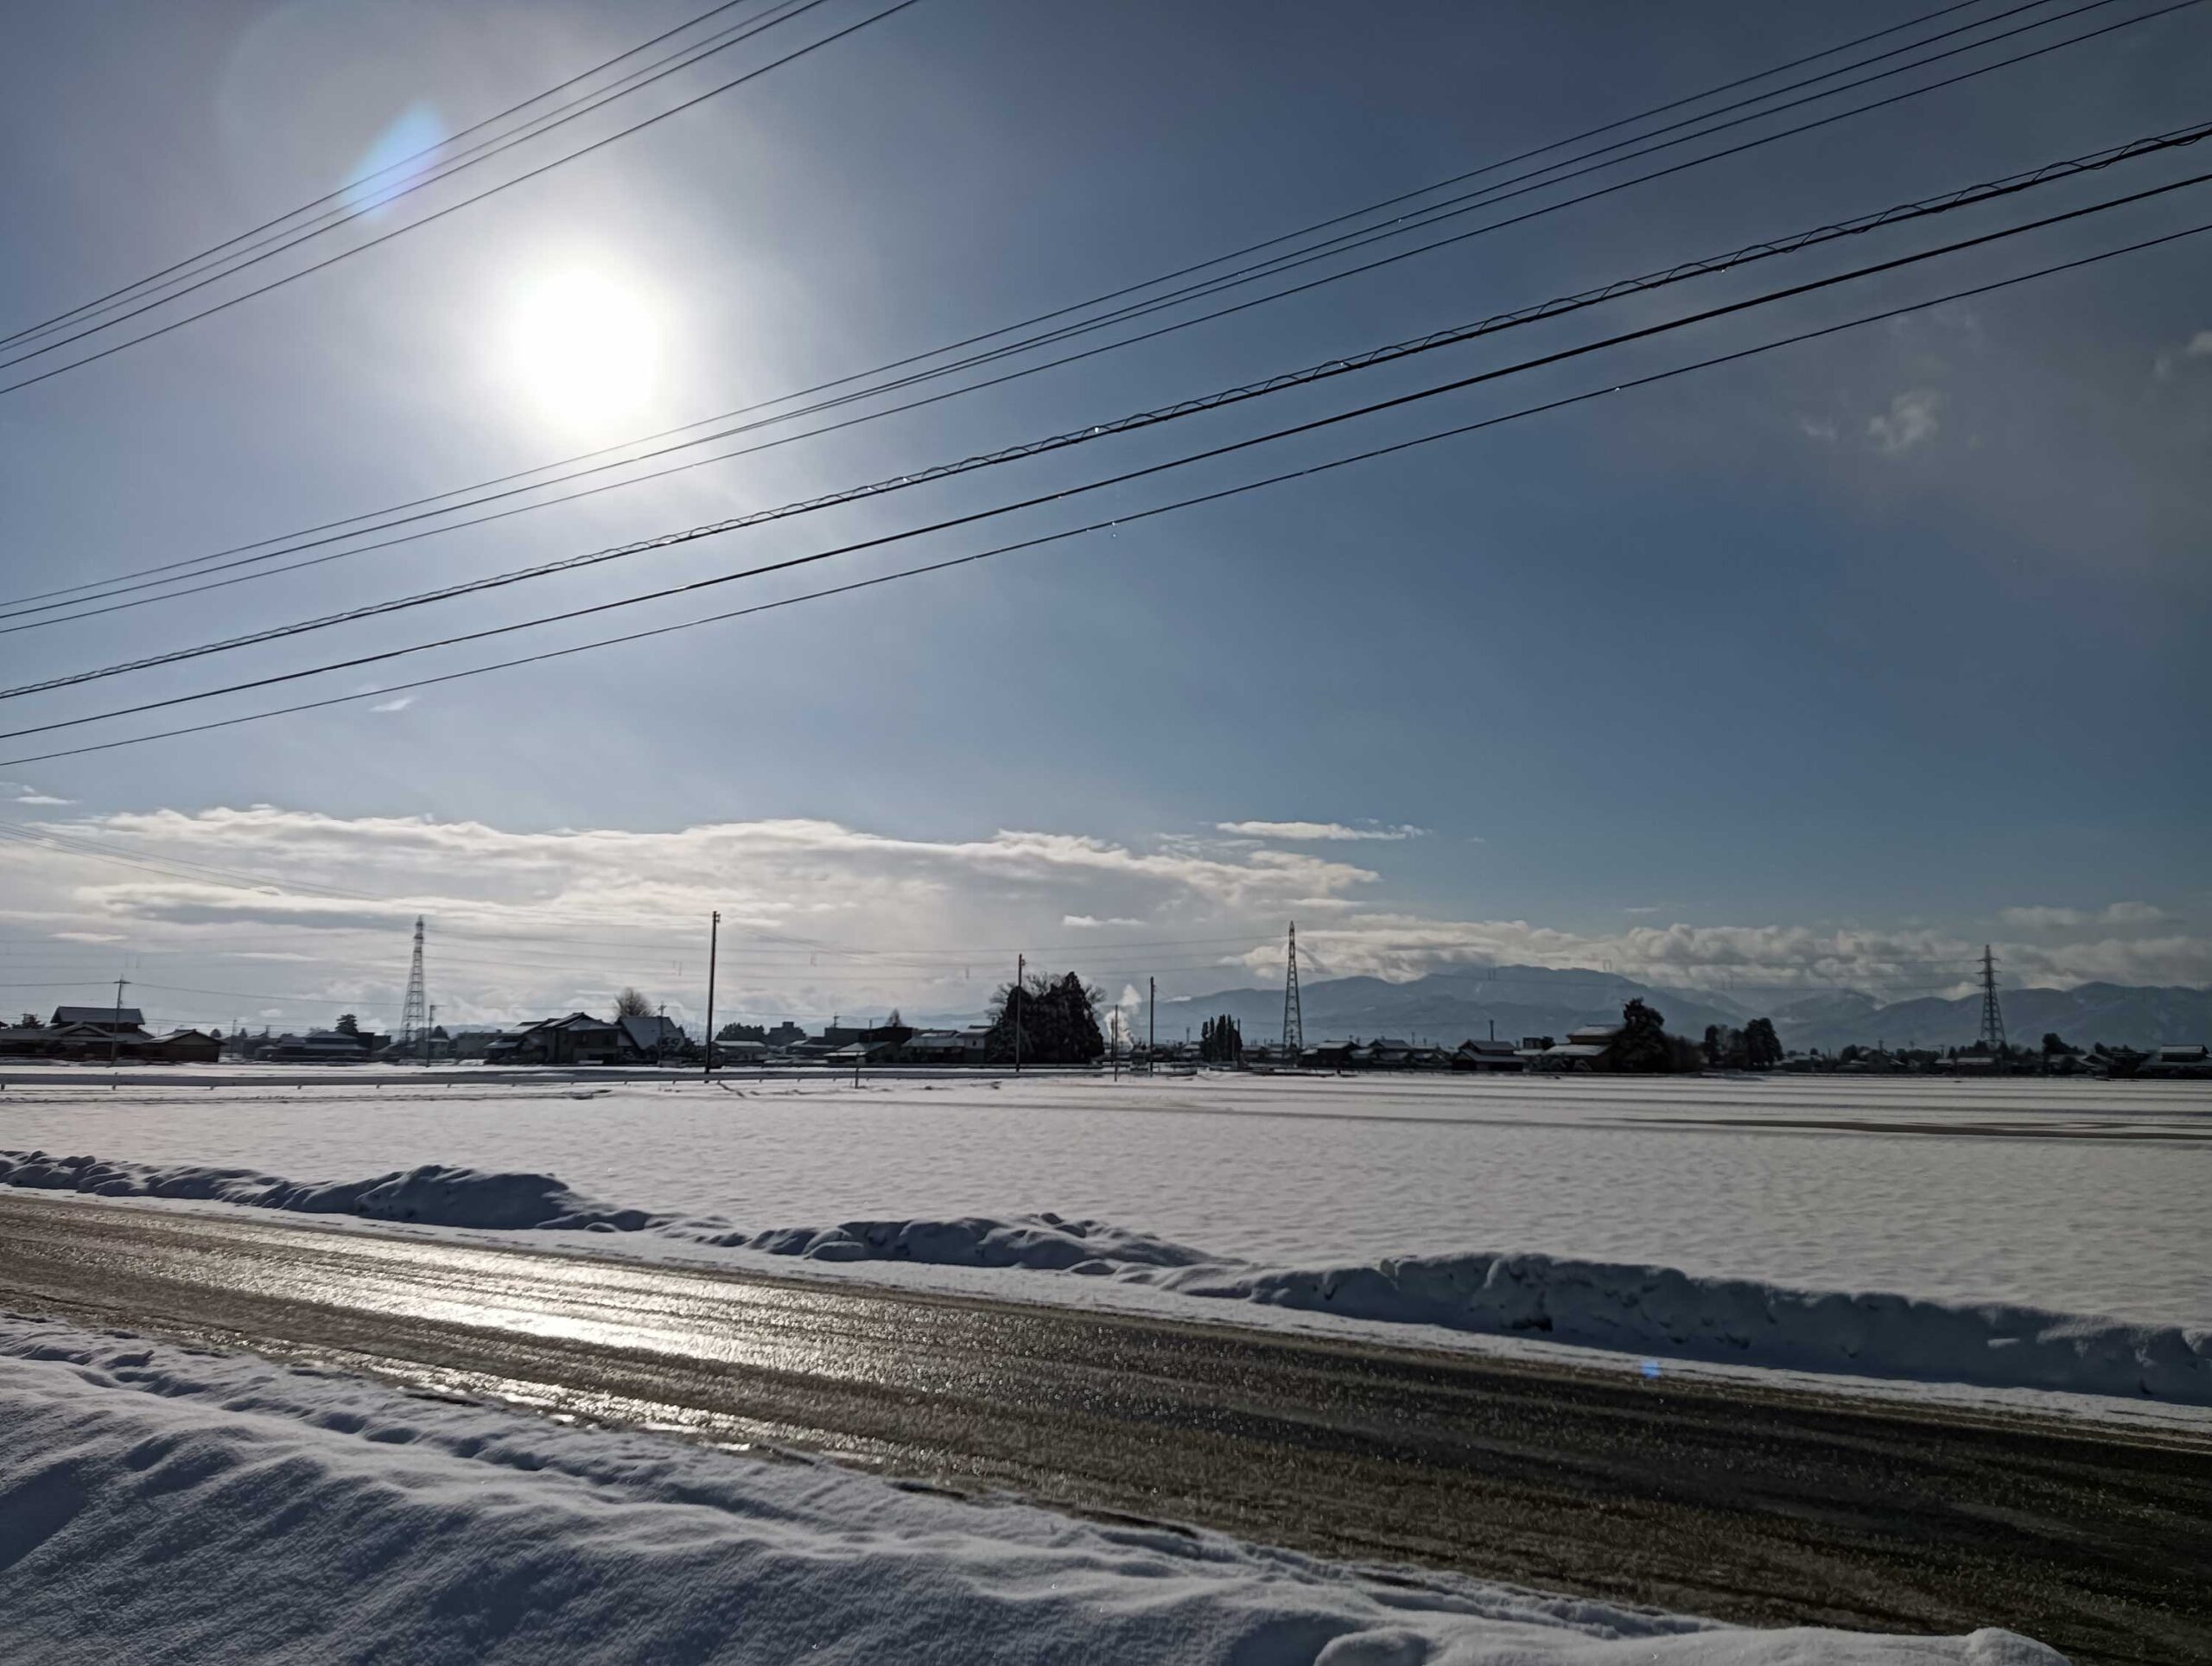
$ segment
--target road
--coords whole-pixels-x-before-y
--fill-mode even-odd
[[[870,1288],[707,1272],[308,1227],[240,1211],[234,1219],[10,1192],[0,1196],[0,1307],[367,1370],[417,1386],[511,1400],[587,1421],[656,1426],[717,1441],[793,1446],[959,1493],[1013,1492],[1079,1511],[1198,1525],[1344,1558],[1446,1566],[1484,1577],[1751,1622],[1953,1633],[1996,1624],[2044,1639],[2082,1663],[2212,1663],[2212,1439],[2076,1429],[1963,1410],[1604,1372]]]

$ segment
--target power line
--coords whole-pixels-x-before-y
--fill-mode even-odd
[[[2063,180],[2198,143],[2212,132],[2212,123],[2202,123],[2031,170],[1622,280],[1236,387],[1036,440],[714,523],[715,535],[919,486],[973,472],[1093,442],[1455,346],[1507,329],[1554,319],[1578,310],[1884,228],[1968,208]],[[0,700],[39,693],[251,646],[605,563],[667,546],[650,539],[477,578],[217,640],[0,689]]]
[[[725,92],[914,5],[919,0],[895,0],[881,10],[635,124],[445,207],[363,241],[315,263],[175,320],[65,363],[0,385],[0,396],[26,388],[156,338],[305,277],[595,151]],[[0,360],[0,370],[19,365],[77,338],[68,337],[10,359]],[[822,0],[804,0],[807,7]]]
[[[1217,293],[1268,275],[1271,277],[1332,253],[1347,252],[1363,245],[1404,234],[1471,211],[1472,207],[1486,206],[1476,200],[1488,198],[1492,203],[1526,194],[1615,164],[1599,162],[1559,178],[1529,186],[1521,190],[1496,194],[1517,181],[1535,178],[1537,175],[1568,165],[1568,162],[1583,160],[1582,157],[1546,166],[1467,196],[1449,200],[1469,205],[1452,208],[1447,204],[1434,205],[1402,218],[1396,223],[1329,240],[1344,246],[1331,248],[1328,245],[1295,256],[1279,257],[1073,327],[1062,328],[969,356],[967,358],[830,399],[588,468],[573,469],[570,474],[499,491],[491,489],[507,486],[533,474],[543,474],[677,436],[709,423],[746,416],[769,408],[864,379],[1024,327],[1086,308],[1240,257],[1242,254],[1308,235],[1313,232],[1510,165],[1682,105],[1700,100],[1742,82],[1725,84],[1723,86],[1622,120],[1318,225],[1166,276],[1124,288],[1092,301],[1069,306],[1026,321],[908,357],[876,370],[861,372],[676,428],[432,495],[386,508],[308,527],[297,532],[270,537],[185,559],[11,599],[0,605],[14,606],[22,602],[44,601],[47,598],[111,586],[100,596],[79,596],[73,601],[55,601],[46,606],[24,609],[28,614],[48,613],[139,590],[178,582],[194,575],[178,570],[194,566],[213,572],[245,567],[334,543],[344,542],[418,520],[431,519],[497,500],[543,489],[569,480],[633,466],[656,458],[825,410],[983,364],[1014,353],[1129,321],[1173,304],[1209,293]],[[637,477],[292,564],[290,566],[274,569],[276,573],[299,570],[322,562],[393,546],[648,480],[688,468],[705,466],[938,403],[939,400],[959,397],[961,394],[981,391],[1113,350],[1154,339],[1436,250],[1490,232],[1522,223],[1545,214],[1587,202],[1612,193],[1738,154],[1885,106],[1956,84],[1959,82],[2012,66],[2054,51],[2061,50],[2136,23],[2150,21],[2164,14],[2187,7],[2197,0],[2175,0],[2175,3],[1909,91],[1790,128],[1668,168],[1613,184],[1501,220],[1216,311],[1198,315],[1160,328],[925,397],[800,433],[677,466]],[[1937,57],[1949,57],[2028,30],[2065,21],[2082,12],[2112,3],[2112,0],[2088,0],[2089,3],[2039,22],[2027,25],[1920,61],[1897,67],[1848,85],[1756,113],[1687,137],[1649,147],[1637,155],[1646,155],[1711,135],[1724,129],[1742,124],[1742,122],[1763,118],[1783,111],[1935,62]],[[118,607],[98,607],[58,618],[36,620],[7,627],[10,631],[39,627],[145,604],[144,601],[120,603]],[[1789,87],[1758,96],[1689,119],[1701,122],[1741,105],[1776,96]],[[170,593],[170,596],[200,593],[242,581],[228,580]],[[444,499],[482,493],[485,495],[474,496],[468,502],[448,505],[443,509],[423,509]],[[1982,23],[1967,27],[1980,27],[2045,2],[2045,0],[2031,0]],[[365,520],[380,521],[378,526],[357,526],[353,531],[317,538],[314,534],[334,532],[334,530]],[[264,546],[280,544],[283,547],[249,556],[244,561],[226,559],[264,549]],[[1827,79],[1828,75],[1848,73],[1850,69],[1863,67],[1865,63],[1878,61],[1875,58],[1813,79]],[[1893,31],[1881,31],[1830,52],[1847,48]],[[1913,50],[1942,38],[1942,35],[1898,50]],[[1624,143],[1643,144],[1657,134],[1648,134]],[[1783,67],[1745,79],[1758,79],[1793,66]],[[1686,124],[1683,122],[1656,131],[1672,131],[1674,128]],[[175,573],[175,578],[155,577],[155,575]],[[1633,157],[1617,158],[1616,161],[1633,160]],[[421,513],[410,513],[406,512],[422,510]],[[1608,149],[1621,148],[1618,145],[1607,147]],[[131,581],[145,580],[145,582],[133,582]],[[1603,152],[1586,153],[1602,156]],[[1816,54],[1814,57],[1830,54]],[[1810,60],[1800,60],[1798,62],[1809,61]]]
[[[2212,181],[2210,172],[1867,265],[1540,355],[1147,466],[822,550],[560,612],[105,711],[0,732],[0,740],[20,738],[255,690],[582,618],[794,569],[946,530],[957,528],[1265,445],[1605,350],[2079,219]],[[664,537],[663,546],[714,535],[722,525],[713,524]],[[348,698],[394,692],[388,687]],[[31,757],[4,761],[22,764],[42,760]]]
[[[0,348],[43,334],[79,316],[107,309],[121,301],[314,210],[346,200],[373,181],[399,173],[469,137],[575,86],[749,0],[723,0],[709,10],[536,94],[381,167],[344,182],[334,190],[167,267],[39,322],[0,335]],[[372,207],[381,207],[405,193],[396,191],[378,196]]]
[[[373,698],[404,690],[428,687],[659,636],[936,573],[1229,498],[1654,384],[1810,340],[2173,243],[2212,230],[2211,221],[2160,236],[1812,330],[1496,416],[1173,502],[990,549],[791,597],[396,684],[105,742],[0,760],[3,767],[103,752]]]

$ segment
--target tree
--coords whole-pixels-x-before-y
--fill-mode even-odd
[[[340,1015],[337,1021],[335,1027],[337,1033],[344,1035],[356,1037],[360,1033],[357,1016],[350,1012]]]
[[[721,1041],[749,1041],[765,1044],[767,1039],[765,1027],[758,1024],[748,1024],[733,1021],[723,1026],[715,1039]]]
[[[1104,1055],[1105,1045],[1096,1013],[1103,1000],[1103,991],[1084,987],[1078,975],[1071,972],[1056,980],[1039,974],[1026,978],[1020,986],[1002,985],[994,996],[991,1023],[985,1044],[986,1059],[994,1063],[1052,1065],[1091,1064]]]
[[[1622,1024],[1613,1043],[1612,1065],[1616,1071],[1631,1073],[1664,1073],[1671,1068],[1672,1052],[1663,1028],[1663,1015],[1640,998],[1631,999],[1624,1008]]]
[[[43,1023],[37,1014],[26,1012],[21,1014],[19,1024],[20,1027],[32,1028],[43,1027]]]
[[[1240,1027],[1231,1015],[1224,1014],[1205,1022],[1202,1027],[1200,1054],[1202,1059],[1210,1062],[1234,1064],[1241,1062],[1243,1049]]]
[[[617,1020],[630,1017],[643,1017],[652,1015],[654,1008],[648,998],[633,987],[626,986],[615,996],[614,1014]]]
[[[1762,1016],[1751,1021],[1742,1034],[1747,1067],[1753,1069],[1768,1069],[1780,1064],[1784,1057],[1783,1049],[1770,1018]]]
[[[884,1027],[889,1028],[903,1027],[903,1019],[899,1009],[894,1007],[890,1012]]]
[[[2072,1049],[2068,1046],[2057,1033],[2052,1032],[2044,1034],[2040,1049],[2045,1057],[2072,1052]]]

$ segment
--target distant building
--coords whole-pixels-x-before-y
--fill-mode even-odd
[[[625,1045],[623,1032],[619,1025],[578,1011],[563,1018],[545,1020],[494,1041],[486,1052],[487,1062],[573,1066],[613,1064],[619,1060]]]
[[[2201,1044],[2161,1046],[2136,1069],[2138,1078],[2196,1079],[2212,1077],[2212,1050]]]
[[[103,1034],[118,1032],[143,1033],[143,1016],[141,1009],[132,1007],[101,1006],[62,1006],[56,1008],[49,1024],[51,1029],[80,1025]]]
[[[620,1049],[623,1062],[652,1064],[681,1056],[689,1047],[689,1039],[682,1027],[661,1014],[624,1016],[616,1021],[621,1035]]]
[[[1611,1023],[1584,1026],[1570,1032],[1566,1041],[1541,1050],[1529,1060],[1530,1067],[1540,1071],[1602,1072],[1611,1071],[1621,1025]]]
[[[1450,1058],[1451,1067],[1456,1071],[1489,1073],[1524,1071],[1528,1062],[1513,1043],[1503,1040],[1471,1039],[1463,1043]]]
[[[259,1059],[270,1062],[301,1064],[357,1064],[367,1062],[385,1038],[331,1030],[308,1032],[304,1035],[286,1033],[264,1042],[254,1055]]]
[[[899,1050],[899,1061],[912,1064],[943,1065],[980,1065],[985,1061],[988,1029],[983,1027],[972,1027],[966,1029],[925,1029],[914,1031]]]

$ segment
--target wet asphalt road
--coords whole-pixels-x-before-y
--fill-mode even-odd
[[[1446,1566],[1484,1577],[1745,1621],[1954,1633],[1995,1624],[2040,1638],[2083,1663],[2212,1663],[2212,1440],[2085,1431],[1993,1415],[1630,1376],[864,1288],[702,1272],[10,1193],[0,1194],[0,1307],[370,1370],[413,1385],[515,1401],[582,1420],[663,1427],[715,1441],[795,1446],[961,1493],[1013,1492],[1077,1510],[1198,1525],[1345,1558]]]

